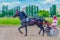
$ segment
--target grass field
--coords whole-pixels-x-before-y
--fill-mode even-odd
[[[19,18],[13,18],[9,17],[11,18],[6,17],[4,18],[0,18],[0,25],[20,25],[21,22],[20,22]],[[50,18],[44,18],[50,23],[52,23],[52,20],[54,19]],[[60,25],[60,19],[58,17],[58,25]]]
[[[0,18],[0,25],[19,25],[20,23],[19,18],[9,18],[5,17],[7,18]]]

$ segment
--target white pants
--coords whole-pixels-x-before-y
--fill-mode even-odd
[[[55,23],[53,23],[51,24],[53,28],[56,28],[57,24]]]

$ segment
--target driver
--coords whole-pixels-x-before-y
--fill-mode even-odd
[[[58,22],[56,15],[53,16],[53,20],[52,27],[55,28],[56,28],[57,24],[57,20]]]

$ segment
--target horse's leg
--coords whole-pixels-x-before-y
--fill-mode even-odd
[[[41,24],[37,24],[37,25],[40,29],[39,34],[38,32],[39,36],[42,30],[41,26],[39,25]]]
[[[44,37],[44,28],[42,27],[39,32],[40,35],[41,31],[43,31],[42,37],[43,35]]]
[[[23,34],[20,29],[24,27],[25,26],[22,26],[18,28],[18,31],[22,34]]]
[[[26,30],[25,36],[27,36],[27,25],[25,25],[25,32]]]
[[[43,24],[38,24],[36,25],[40,28],[39,35],[43,29],[43,37],[44,35],[44,31]]]
[[[23,22],[22,25],[24,25],[19,28],[20,29],[22,28],[25,27],[25,32],[26,30],[25,36],[27,36],[27,22]],[[22,33],[21,30],[20,33]]]
[[[43,37],[44,35],[44,28],[42,28],[44,27],[40,28],[39,35],[41,32],[42,30],[43,32]]]
[[[40,35],[42,30],[43,29],[40,29],[39,34]]]
[[[43,32],[43,37],[44,35],[44,31],[45,33],[44,28],[42,28]]]
[[[44,29],[43,24],[40,25],[42,31],[43,31],[42,37],[43,35],[44,37]]]

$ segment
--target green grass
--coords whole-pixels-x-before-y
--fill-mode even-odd
[[[0,18],[0,25],[20,25],[21,23],[19,19],[20,18],[13,18],[9,17],[11,18],[3,17],[5,18]],[[52,20],[54,19],[50,18],[44,18],[50,23],[52,23]],[[58,25],[60,25],[60,18],[58,18]]]
[[[19,25],[20,23],[20,22],[19,18],[9,18],[5,17],[7,18],[0,18],[0,25]]]

